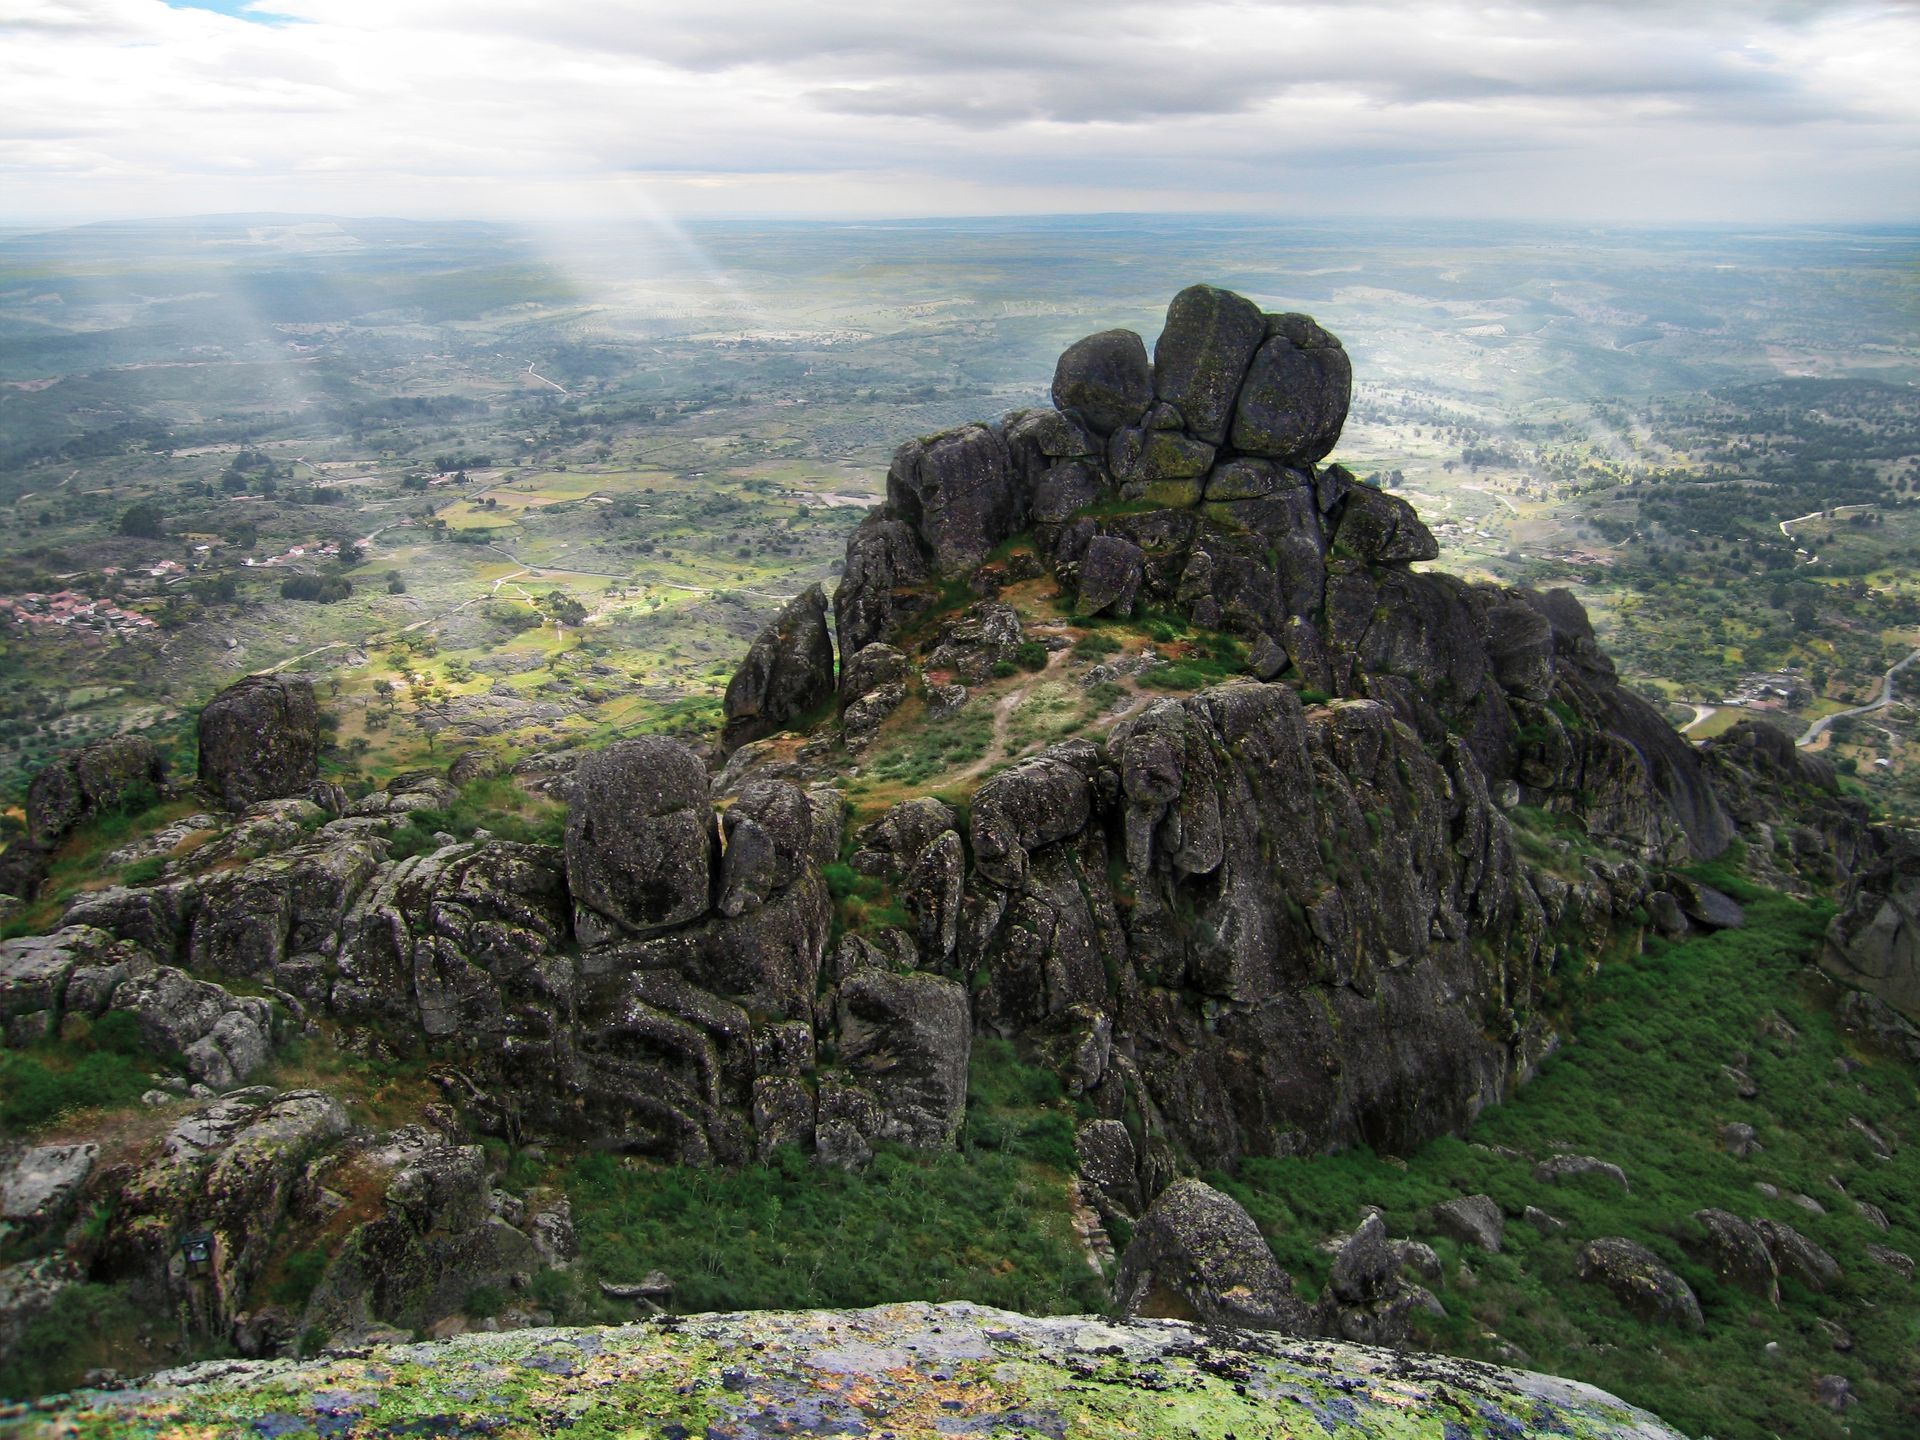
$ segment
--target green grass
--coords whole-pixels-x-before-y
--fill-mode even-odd
[[[118,1108],[132,1103],[153,1084],[150,1074],[168,1062],[147,1049],[131,1013],[109,1013],[80,1032],[18,1050],[0,1050],[0,1136],[27,1133],[78,1110]]]
[[[26,1399],[66,1389],[77,1383],[87,1367],[125,1364],[137,1331],[153,1325],[153,1316],[139,1308],[121,1286],[82,1282],[61,1290],[47,1310],[24,1327],[17,1342],[0,1360],[0,1399]]]
[[[870,781],[916,785],[947,771],[979,761],[986,755],[993,738],[993,716],[988,706],[971,703],[950,715],[922,722],[902,731],[900,744],[867,762],[864,778]]]
[[[637,1167],[600,1153],[578,1161],[564,1177],[586,1266],[598,1278],[624,1282],[661,1268],[675,1280],[674,1308],[688,1312],[745,1308],[854,1307],[893,1301],[966,1299],[1038,1314],[1099,1311],[1107,1298],[1072,1237],[1065,1205],[1065,1169],[1072,1164],[1072,1121],[1052,1073],[1021,1062],[1006,1042],[977,1041],[970,1084],[973,1102],[958,1151],[935,1154],[883,1147],[859,1175],[818,1167],[797,1150],[782,1150],[768,1163],[732,1171]]]
[[[1891,1160],[1878,1160],[1848,1118],[1905,1134],[1914,1112],[1914,1075],[1884,1060],[1843,1074],[1846,1048],[1828,1009],[1832,996],[1807,966],[1824,932],[1827,908],[1765,895],[1751,901],[1747,928],[1650,946],[1642,957],[1607,965],[1591,984],[1575,1040],[1507,1104],[1486,1113],[1465,1140],[1438,1140],[1399,1163],[1361,1151],[1323,1158],[1251,1160],[1223,1184],[1249,1206],[1281,1261],[1311,1295],[1324,1283],[1330,1259],[1316,1242],[1357,1224],[1361,1204],[1382,1205],[1393,1233],[1424,1237],[1443,1253],[1449,1279],[1437,1292],[1450,1314],[1420,1335],[1421,1345],[1496,1360],[1491,1332],[1523,1348],[1534,1368],[1595,1383],[1653,1411],[1684,1431],[1731,1440],[1803,1437],[1898,1435],[1912,1399],[1908,1361],[1920,1329],[1920,1304],[1912,1286],[1867,1256],[1870,1242],[1912,1252],[1920,1245],[1920,1151],[1902,1145]],[[1786,1282],[1780,1311],[1720,1283],[1684,1248],[1694,1210],[1709,1206],[1788,1222],[1830,1251],[1846,1272],[1839,1287],[1819,1296]],[[1702,1336],[1646,1327],[1574,1274],[1575,1254],[1584,1239],[1621,1234],[1651,1247],[1697,1291],[1708,1325]],[[1505,1253],[1489,1257],[1436,1238],[1423,1212],[1435,1202],[1463,1193],[1491,1193],[1510,1215]],[[1506,1146],[1537,1158],[1560,1151],[1595,1155],[1623,1166],[1633,1187],[1626,1196],[1604,1182],[1552,1185],[1534,1180],[1531,1159],[1505,1157],[1487,1146]],[[1814,1379],[1829,1372],[1847,1376],[1861,1402],[1842,1419],[1812,1403]],[[1723,1152],[1718,1129],[1734,1119],[1754,1125],[1765,1150],[1742,1161]],[[1743,1052],[1760,1096],[1742,1102],[1720,1070]],[[1566,1230],[1544,1237],[1515,1216],[1530,1203],[1568,1222]],[[1880,1206],[1893,1224],[1885,1236],[1858,1215],[1849,1196]],[[1815,1319],[1840,1323],[1855,1339],[1851,1353],[1837,1353]],[[1819,1198],[1828,1213],[1814,1217],[1786,1198],[1795,1191]],[[1779,1200],[1758,1193],[1758,1179],[1780,1187]],[[1772,1363],[1761,1352],[1770,1340],[1782,1348]]]
[[[392,841],[394,858],[430,852],[439,847],[433,835],[444,831],[466,840],[478,829],[487,829],[498,839],[531,844],[560,845],[564,838],[567,807],[523,789],[508,776],[475,780],[462,789],[454,805],[445,810],[428,809],[409,812],[407,826],[396,832]]]

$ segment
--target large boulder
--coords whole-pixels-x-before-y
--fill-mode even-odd
[[[1442,1232],[1463,1245],[1470,1245],[1490,1254],[1501,1253],[1504,1234],[1504,1218],[1498,1205],[1489,1195],[1478,1194],[1459,1197],[1443,1202],[1435,1207],[1434,1216],[1436,1225]]]
[[[1144,555],[1139,546],[1118,536],[1098,535],[1091,541],[1080,564],[1078,608],[1081,613],[1091,615],[1108,612],[1123,616],[1132,614],[1143,578]]]
[[[601,943],[627,935],[644,935],[696,919],[709,908],[717,834],[705,769],[689,747],[660,736],[624,740],[584,756],[577,767],[565,841],[567,876],[576,908],[576,931],[583,944]]]
[[[1649,1249],[1623,1237],[1608,1237],[1588,1242],[1578,1253],[1576,1265],[1579,1278],[1606,1287],[1631,1313],[1648,1322],[1674,1325],[1694,1332],[1705,1328],[1698,1301],[1691,1288]]]
[[[99,1153],[99,1145],[85,1142],[36,1146],[0,1152],[0,1242],[22,1232],[29,1237],[55,1229],[71,1216]]]
[[[1327,1286],[1314,1310],[1318,1329],[1344,1339],[1379,1345],[1399,1345],[1409,1339],[1411,1315],[1425,1303],[1438,1304],[1428,1295],[1400,1279],[1401,1254],[1389,1240],[1379,1212],[1370,1213],[1337,1250]]]
[[[990,551],[1025,527],[1028,505],[1011,467],[1005,439],[997,429],[975,423],[902,445],[895,455],[887,479],[887,508],[910,527],[930,554],[932,569],[943,576],[963,573],[983,561]],[[888,638],[877,634],[861,640]]]
[[[1312,1325],[1307,1307],[1293,1295],[1291,1278],[1280,1267],[1251,1217],[1234,1199],[1196,1179],[1181,1179],[1166,1187],[1141,1219],[1123,1256],[1116,1281],[1116,1296],[1124,1315],[1194,1320],[1201,1323],[1304,1334]]]
[[[1831,923],[1820,959],[1821,967],[1836,978],[1883,1001],[1909,1020],[1920,1021],[1920,846],[1905,843],[1889,857],[1860,871],[1849,886],[1845,901]]]
[[[1237,294],[1206,285],[1194,285],[1178,293],[1170,303],[1165,324],[1155,348],[1153,377],[1156,397],[1176,407],[1189,433],[1214,446],[1226,441],[1242,382],[1266,335],[1266,321],[1256,305]]]
[[[722,704],[725,720],[721,744],[728,754],[744,743],[773,734],[829,701],[835,693],[834,653],[824,591],[817,583],[787,604],[755,640],[743,662],[730,681]]]
[[[212,698],[200,714],[198,729],[200,783],[218,800],[236,812],[262,800],[301,796],[317,779],[320,737],[319,712],[311,682],[299,676],[258,675],[246,677]]]
[[[876,509],[857,527],[848,542],[843,575],[833,595],[837,645],[843,666],[872,643],[891,641],[906,621],[921,611],[929,603],[928,571],[915,530],[901,519]]]
[[[1740,1218],[1724,1210],[1706,1208],[1694,1212],[1693,1219],[1700,1228],[1699,1237],[1691,1237],[1688,1243],[1693,1253],[1711,1267],[1719,1280],[1773,1304],[1778,1302],[1778,1267],[1766,1243],[1756,1229]]]
[[[1142,339],[1132,331],[1117,329],[1091,335],[1069,347],[1058,359],[1051,394],[1057,408],[1077,411],[1092,430],[1103,436],[1136,421],[1154,399],[1152,368]]]
[[[861,968],[841,983],[838,995],[839,1053],[851,1081],[876,1101],[872,1121],[860,1127],[866,1139],[891,1141],[920,1148],[952,1148],[964,1118],[970,1048],[971,1018],[966,989],[954,980],[925,973],[898,974],[881,968]]]
[[[1235,449],[1298,466],[1313,464],[1331,452],[1343,428],[1351,397],[1352,364],[1337,339],[1302,314],[1264,316],[1265,337],[1247,369],[1232,419],[1231,440]]]
[[[128,808],[155,797],[165,781],[165,762],[151,742],[141,737],[123,736],[97,742],[63,753],[37,774],[27,794],[26,839],[31,846],[48,849],[58,844],[83,818],[102,812]]]

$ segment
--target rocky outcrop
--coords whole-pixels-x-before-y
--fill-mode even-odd
[[[833,643],[827,620],[827,602],[823,589],[816,584],[788,603],[754,641],[743,664],[732,677],[723,700],[722,749],[730,752],[745,743],[773,734],[832,700],[836,690]]]
[[[84,818],[157,797],[166,781],[165,763],[152,743],[141,737],[123,736],[92,743],[63,753],[34,777],[27,794],[26,843],[47,850],[65,838]]]
[[[211,796],[231,810],[242,810],[258,801],[299,796],[318,778],[319,713],[311,682],[300,676],[251,675],[216,695],[203,709],[198,721],[199,781]]]
[[[1365,1440],[1428,1432],[1466,1440],[1530,1433],[1578,1436],[1585,1440],[1679,1440],[1657,1419],[1587,1385],[1478,1363],[1154,1320],[1114,1323],[1083,1316],[1037,1319],[972,1305],[914,1303],[867,1310],[691,1316],[669,1324],[463,1336],[442,1344],[388,1344],[356,1357],[269,1363],[224,1361],[159,1375],[137,1390],[54,1397],[29,1413],[29,1436],[114,1431],[134,1423],[166,1433],[328,1430],[375,1423],[398,1432],[540,1434],[583,1425],[675,1434],[966,1433],[994,1429],[1039,1435],[1131,1435],[1150,1440],[1209,1435],[1339,1434]]]
[[[565,1263],[572,1244],[564,1202],[496,1193],[482,1148],[418,1124],[380,1135],[354,1130],[338,1100],[320,1091],[255,1087],[191,1107],[143,1151],[122,1137],[114,1165],[101,1168],[92,1145],[43,1146],[0,1155],[0,1201],[8,1244],[67,1245],[20,1267],[9,1298],[6,1272],[0,1272],[0,1359],[23,1317],[74,1280],[110,1285],[204,1340],[230,1341],[245,1355],[275,1354],[325,1336],[338,1343],[394,1326],[422,1329],[461,1313],[476,1286],[514,1287],[547,1263]],[[324,1258],[324,1268],[289,1286],[283,1266],[291,1251]],[[97,1218],[85,1232],[64,1224],[85,1205]]]
[[[194,1080],[216,1087],[235,1085],[267,1060],[273,1041],[274,1015],[270,1001],[256,996],[240,996],[157,961],[136,945],[89,926],[74,925],[43,937],[28,937],[0,943],[0,1036],[8,1045],[27,1045],[57,1033],[73,1018],[91,1022],[116,1011],[131,1016],[145,1041],[159,1057],[177,1058]]]
[[[1594,838],[1654,864],[1710,857],[1725,849],[1734,825],[1700,754],[1643,702],[1623,689],[1571,594],[1474,585],[1411,567],[1437,557],[1437,542],[1405,500],[1363,485],[1339,465],[1321,466],[1344,426],[1352,371],[1340,342],[1302,314],[1264,314],[1246,298],[1201,285],[1176,295],[1152,355],[1129,332],[1103,332],[1068,348],[1056,371],[1054,412],[1028,411],[910,442],[895,459],[886,501],[854,532],[836,602],[846,702],[882,691],[863,679],[850,687],[851,657],[875,642],[894,643],[935,598],[934,579],[970,573],[992,549],[1030,526],[1036,552],[1088,615],[1165,607],[1242,640],[1257,677],[1384,705],[1432,751],[1462,740],[1490,791],[1576,818]],[[1813,783],[1793,760],[1742,753],[1741,761],[1771,768],[1758,793]],[[888,712],[900,699],[887,691],[874,707]]]
[[[1920,845],[1901,843],[1892,854],[1867,866],[1853,877],[1842,904],[1831,923],[1819,964],[1837,979],[1880,1000],[1910,1021],[1920,1021]]]

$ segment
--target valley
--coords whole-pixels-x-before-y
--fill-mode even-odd
[[[1116,219],[540,233],[479,226],[269,219],[19,235],[0,243],[0,487],[19,520],[0,540],[6,680],[0,682],[0,779],[15,789],[58,746],[113,732],[174,734],[197,700],[237,673],[290,668],[316,675],[339,704],[341,772],[376,779],[429,757],[441,734],[551,747],[635,727],[706,724],[738,649],[785,598],[832,573],[849,519],[872,500],[899,435],[1043,400],[1053,352],[1088,327],[1130,323],[1151,334],[1153,298],[1200,273],[1315,311],[1349,340],[1361,377],[1341,458],[1415,501],[1440,535],[1445,567],[1504,581],[1574,587],[1629,675],[1704,735],[1753,713],[1799,728],[1868,700],[1877,675],[1920,639],[1914,576],[1916,453],[1914,318],[1897,235],[1593,236],[1384,228],[1362,238],[1324,226]],[[1902,705],[1838,723],[1823,743],[1884,805],[1915,803],[1911,714]],[[282,593],[304,576],[325,602]]]

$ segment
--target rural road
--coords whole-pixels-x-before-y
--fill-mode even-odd
[[[1807,514],[1779,522],[1779,528],[1784,537],[1792,542],[1794,538],[1789,527],[1810,520],[1826,516],[1829,512],[1822,510],[1817,510]],[[1855,504],[1836,507],[1831,512],[1832,518],[1838,519],[1846,512],[1873,509],[1872,504]]]
[[[1704,705],[1688,702],[1694,711],[1694,717],[1686,724],[1680,727],[1678,733],[1685,734],[1703,724],[1718,712],[1718,706]]]
[[[1883,679],[1879,696],[1871,702],[1816,719],[1796,743],[1801,747],[1812,746],[1834,721],[1864,715],[1887,707],[1895,700],[1894,677],[1920,658],[1920,650],[1915,650],[1889,668]]]

